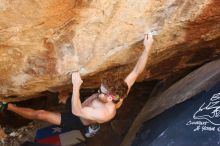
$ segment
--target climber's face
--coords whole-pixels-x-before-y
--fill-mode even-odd
[[[104,87],[105,86],[101,84],[100,89],[98,91],[99,95],[98,96],[101,101],[106,103],[112,101],[112,97],[109,93],[108,90]]]

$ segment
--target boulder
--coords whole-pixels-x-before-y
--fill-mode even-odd
[[[127,132],[121,144],[121,146],[126,146],[131,145],[139,129],[140,129],[144,122],[149,120],[153,118],[172,107],[189,99],[201,92],[210,90],[213,86],[219,83],[220,79],[220,72],[219,68],[220,64],[220,60],[216,60],[216,61],[211,62],[204,65],[189,74],[171,86],[166,90],[160,94],[151,96],[133,122],[131,126]]]
[[[71,73],[79,70],[84,80],[84,88],[98,87],[103,72],[118,72],[123,76],[129,73],[142,51],[143,47],[142,43],[145,33],[154,30],[160,34],[155,37],[155,41],[150,51],[149,61],[143,74],[138,80],[162,79],[217,58],[220,56],[220,0],[162,0],[158,1],[150,0],[110,0],[46,0],[24,0],[20,1],[0,0],[0,7],[0,96],[0,100],[9,101],[14,101],[25,100],[39,95],[48,91],[53,92],[64,90],[71,90]]]

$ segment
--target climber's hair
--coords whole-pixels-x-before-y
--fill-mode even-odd
[[[105,73],[101,80],[101,81],[103,85],[112,95],[117,96],[117,94],[120,98],[121,99],[125,98],[127,96],[128,86],[125,82],[123,78],[116,73],[115,74],[109,73]],[[113,100],[113,101],[115,104],[119,102],[121,100]]]

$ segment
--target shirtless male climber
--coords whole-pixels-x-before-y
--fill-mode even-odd
[[[81,104],[80,97],[80,93],[79,93],[81,85],[83,82],[81,79],[80,74],[77,72],[72,73],[72,79],[73,89],[72,96],[66,100],[66,107],[68,108],[66,112],[58,113],[42,110],[36,110],[29,108],[19,107],[11,103],[0,102],[0,111],[8,110],[14,112],[23,117],[29,119],[40,120],[48,122],[57,125],[61,126],[63,128],[72,129],[76,129],[80,130],[91,124],[96,123],[103,123],[107,122],[113,118],[116,113],[116,109],[120,107],[124,99],[127,95],[131,87],[135,82],[135,81],[139,75],[144,69],[147,61],[150,48],[153,42],[153,38],[151,34],[145,35],[144,44],[145,48],[137,63],[131,73],[124,79],[118,77],[114,78],[109,77],[103,78],[99,91],[89,97]]]

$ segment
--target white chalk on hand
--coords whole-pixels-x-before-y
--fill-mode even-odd
[[[148,34],[154,36],[159,35],[159,32],[155,30],[150,31]]]

